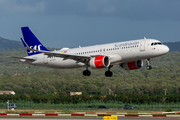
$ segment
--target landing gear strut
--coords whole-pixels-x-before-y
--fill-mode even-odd
[[[113,74],[110,70],[111,67],[113,67],[113,65],[111,65],[108,67],[108,71],[105,72],[105,76],[108,77],[112,77]]]
[[[146,59],[146,64],[147,62],[146,66],[147,64],[146,68],[149,70],[153,69],[152,68],[152,67],[149,62],[150,60],[151,59]]]
[[[83,71],[83,75],[86,76],[90,76],[91,74],[92,73],[88,70],[88,66],[86,66],[86,70]]]

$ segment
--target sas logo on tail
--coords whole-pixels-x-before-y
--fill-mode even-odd
[[[36,50],[41,51],[41,50],[40,46],[43,46],[41,45],[36,45],[34,46],[30,46],[30,48]],[[31,51],[27,53],[34,53],[32,52],[36,53],[36,51]]]

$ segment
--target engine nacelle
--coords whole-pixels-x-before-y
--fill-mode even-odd
[[[109,57],[105,56],[99,56],[91,58],[90,62],[89,63],[90,67],[96,69],[109,67],[110,64]]]
[[[133,70],[140,69],[143,65],[143,61],[142,60],[138,60],[136,61],[132,61],[124,63],[123,62],[120,66],[126,70]]]

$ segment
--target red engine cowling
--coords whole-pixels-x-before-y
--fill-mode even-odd
[[[143,65],[143,61],[142,60],[138,60],[136,61],[132,61],[124,63],[123,62],[120,66],[126,70],[133,70],[140,69]]]
[[[91,58],[90,62],[89,63],[90,67],[96,69],[109,67],[110,64],[109,57],[105,56],[99,56]]]

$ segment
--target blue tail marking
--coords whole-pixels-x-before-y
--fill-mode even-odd
[[[23,27],[21,28],[24,39],[24,41],[21,37],[22,44],[23,42],[24,47],[27,47],[27,45],[31,48],[37,50],[42,51],[40,50],[45,51],[49,51],[46,47],[42,45],[42,44],[32,32],[29,28],[30,27]],[[40,52],[32,51],[27,50],[27,52],[29,56],[37,54],[40,54]]]

